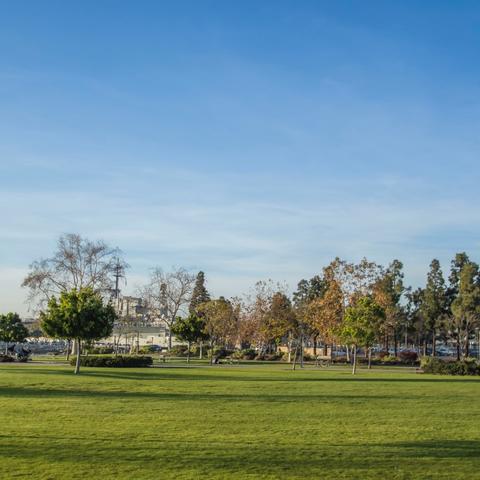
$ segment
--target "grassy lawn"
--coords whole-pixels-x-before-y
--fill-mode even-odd
[[[480,478],[480,381],[476,379],[425,376],[406,371],[363,371],[355,378],[343,369],[309,369],[293,372],[283,365],[167,367],[150,369],[84,369],[82,376],[73,376],[70,367],[30,365],[0,365],[0,406],[2,430],[0,441],[0,478],[67,479],[267,479],[370,479],[467,479]]]

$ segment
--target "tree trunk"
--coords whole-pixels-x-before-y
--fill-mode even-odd
[[[346,347],[346,354],[347,362],[351,363],[350,362],[350,348],[347,344]]]
[[[457,361],[459,361],[461,356],[461,348],[460,341],[460,337],[458,334],[457,339],[456,345],[457,349]]]
[[[300,367],[303,368],[304,368],[304,341],[303,334],[302,334],[300,342]]]
[[[353,362],[352,371],[352,375],[355,375],[356,371],[357,355],[357,346],[355,345],[353,345]]]
[[[66,361],[68,362],[70,357],[71,341],[72,340],[67,340],[67,346],[66,357]]]
[[[74,374],[79,374],[80,370],[80,355],[81,351],[80,344],[80,340],[78,339],[75,340],[76,352],[76,362]]]
[[[436,333],[434,329],[432,332],[432,356],[435,357],[436,355]]]
[[[170,328],[169,328],[168,345],[168,350],[169,352],[172,348],[172,333]]]
[[[187,363],[190,363],[190,353],[191,343],[192,342],[188,341],[188,345],[187,358]]]
[[[397,357],[398,351],[398,346],[397,333],[395,329],[394,329],[393,333],[394,347],[394,356]]]
[[[200,341],[199,348],[199,359],[202,360],[203,358],[203,341]]]
[[[372,349],[370,346],[368,349],[368,369],[371,369],[371,357]]]
[[[292,370],[296,370],[297,351],[298,349],[298,342],[297,345],[295,347],[294,353],[294,357],[293,361]]]
[[[317,354],[317,339],[318,335],[314,335],[313,338],[313,354],[316,358]]]

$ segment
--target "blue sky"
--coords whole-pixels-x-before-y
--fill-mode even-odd
[[[246,290],[258,279],[271,278],[294,286],[299,279],[315,274],[336,255],[353,261],[365,256],[384,264],[397,257],[404,262],[408,283],[422,284],[431,258],[438,257],[446,270],[453,253],[465,250],[477,260],[480,243],[479,179],[480,169],[480,5],[475,1],[227,1],[24,1],[0,1],[0,206],[3,214],[0,231],[0,311],[14,309],[26,314],[25,292],[18,286],[32,259],[50,255],[61,232],[79,232],[94,239],[101,238],[123,249],[131,266],[128,287],[132,292],[154,266],[181,265],[206,272],[213,294],[233,295]]]

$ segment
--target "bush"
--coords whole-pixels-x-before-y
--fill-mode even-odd
[[[0,363],[6,363],[13,362],[15,361],[14,357],[10,356],[11,355],[0,354]]]
[[[115,352],[114,351],[113,347],[93,347],[86,349],[88,350],[88,354],[92,354],[93,355],[98,354],[102,355],[103,354],[112,354]]]
[[[418,356],[417,352],[413,351],[404,350],[399,352],[398,357],[401,362],[405,364],[413,365],[417,363],[418,357]]]
[[[394,356],[388,355],[386,356],[381,357],[381,364],[386,365],[396,365],[399,363],[400,363],[398,358]]]
[[[147,367],[153,364],[153,359],[149,356],[115,356],[117,357],[109,356],[84,356],[80,358],[80,365],[84,367]],[[76,358],[72,358],[70,363],[73,367],[76,362]]]
[[[219,359],[223,359],[227,357],[232,355],[235,352],[232,350],[230,350],[224,347],[215,347],[213,351],[213,357]]]
[[[177,357],[187,356],[188,350],[188,346],[186,345],[175,345],[169,350],[168,355],[171,356],[179,356]]]
[[[474,359],[466,359],[458,361],[445,361],[435,357],[427,357],[422,359],[421,366],[424,373],[451,375],[480,375],[480,364]]]
[[[255,360],[260,361],[277,361],[281,359],[282,359],[282,354],[278,353],[274,353],[270,354],[260,354],[255,357]]]
[[[154,353],[158,351],[158,347],[150,345],[144,345],[139,349],[139,353],[142,354],[147,354]]]
[[[240,352],[241,354],[241,358],[244,360],[254,360],[257,354],[255,350],[253,349],[245,349]]]

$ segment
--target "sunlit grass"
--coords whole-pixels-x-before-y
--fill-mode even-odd
[[[426,376],[407,370],[397,373],[364,370],[354,379],[347,369],[307,369],[293,372],[285,365],[219,366],[175,366],[171,363],[164,368],[142,369],[85,369],[80,377],[72,375],[71,368],[62,366],[0,365],[0,406],[2,430],[0,442],[1,478],[67,479],[104,478],[130,479],[323,478],[463,479],[480,478],[480,381],[476,379]]]

